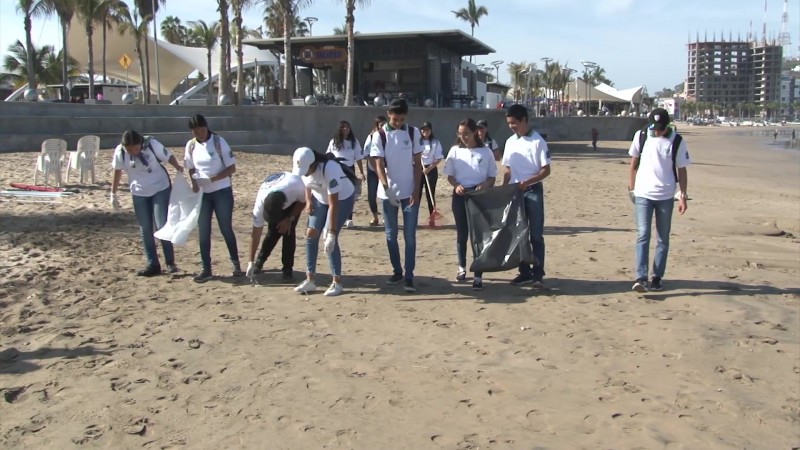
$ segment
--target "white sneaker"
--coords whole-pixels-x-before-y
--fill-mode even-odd
[[[353,226],[353,221],[348,219],[348,220],[345,221],[344,226],[346,228],[354,227]]]
[[[343,286],[339,283],[333,282],[328,289],[324,292],[324,296],[337,296],[343,293]]]
[[[294,289],[295,292],[304,294],[315,291],[317,288],[314,282],[310,280],[306,279],[296,287]]]

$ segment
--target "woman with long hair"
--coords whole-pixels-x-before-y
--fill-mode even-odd
[[[376,226],[380,225],[378,213],[377,194],[379,181],[372,158],[367,158],[367,179],[368,201],[369,207],[373,217],[369,224],[371,226]],[[373,134],[387,122],[387,118],[382,115],[378,115],[374,120],[373,126],[368,136],[365,140],[364,149],[365,156],[368,155],[371,147]]]
[[[362,147],[352,131],[351,125],[347,120],[340,121],[337,129],[327,148],[327,153],[331,153],[342,163],[352,169],[357,165],[359,170],[356,175],[359,183],[355,186],[357,198],[360,193],[361,189],[361,184],[365,179],[365,175],[362,161],[365,157]],[[352,215],[352,211],[343,227],[349,227],[353,226]]]
[[[482,119],[476,122],[479,137],[487,148],[489,148],[493,153],[495,161],[500,161],[502,154],[502,150],[499,146],[498,142],[492,138],[488,130],[488,122]]]
[[[443,149],[440,141],[434,137],[431,122],[424,122],[420,128],[421,136],[422,134],[421,142],[423,150],[421,157],[423,168],[423,177],[421,181],[420,193],[424,189],[427,193],[426,197],[430,216],[429,221],[429,226],[434,227],[435,225],[433,216],[435,200],[435,195],[438,178],[438,166],[441,162],[443,158]]]
[[[497,169],[493,153],[484,144],[477,132],[478,128],[473,119],[467,118],[458,123],[456,143],[448,153],[443,171],[453,188],[452,207],[457,233],[456,245],[457,249],[458,269],[456,279],[459,283],[466,281],[466,249],[469,230],[467,215],[465,194],[472,191],[486,189],[494,185],[497,173]],[[483,290],[482,273],[476,272],[473,279],[473,290]]]

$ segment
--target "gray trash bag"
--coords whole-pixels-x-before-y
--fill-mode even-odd
[[[517,183],[478,191],[471,191],[466,194],[466,206],[471,244],[475,258],[469,270],[475,272],[493,272],[517,269],[522,261],[533,265],[536,260],[533,253],[523,199],[523,193],[518,188]]]

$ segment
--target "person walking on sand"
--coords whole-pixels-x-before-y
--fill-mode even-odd
[[[190,118],[189,125],[194,137],[186,143],[184,164],[190,173],[193,191],[203,190],[202,199],[198,220],[199,241],[202,271],[193,278],[194,282],[203,283],[213,279],[211,267],[211,228],[212,216],[216,214],[217,222],[226,244],[232,266],[233,277],[243,276],[240,266],[237,243],[232,224],[234,201],[231,177],[236,171],[236,161],[234,155],[227,142],[219,135],[211,131],[204,116],[196,114]]]
[[[591,135],[593,151],[597,151],[597,144],[599,136],[599,132],[594,126],[591,130]]]
[[[169,150],[154,138],[143,136],[134,130],[127,130],[122,135],[121,142],[114,151],[112,166],[114,170],[111,188],[110,201],[114,209],[120,209],[118,190],[122,172],[126,173],[133,202],[134,211],[138,222],[147,263],[145,269],[138,271],[137,276],[151,277],[162,273],[155,242],[154,231],[166,225],[171,191],[171,180],[163,163],[169,163],[178,173],[183,173],[183,169]],[[161,244],[168,273],[175,273],[179,270],[175,264],[173,243],[162,239]]]
[[[261,185],[257,194],[253,210],[253,224],[249,252],[249,259],[246,276],[252,280],[256,273],[262,272],[264,265],[278,241],[282,239],[282,265],[283,281],[292,281],[295,251],[296,247],[296,228],[299,217],[305,207],[305,196],[306,190],[301,177],[288,172],[279,172],[268,176]],[[267,233],[256,258],[260,238],[265,224],[267,225]]]
[[[355,166],[358,166],[356,189],[356,200],[361,193],[361,184],[366,179],[362,161],[365,157],[361,146],[358,140],[355,136],[349,122],[343,120],[340,121],[337,129],[327,148],[327,153],[331,153],[345,165],[354,170]],[[353,211],[344,224],[344,227],[348,228],[353,226]]]
[[[428,224],[431,228],[435,226],[434,218],[433,216],[437,181],[439,176],[438,167],[443,158],[443,151],[441,142],[435,138],[432,129],[432,124],[429,122],[424,122],[420,128],[422,138],[420,143],[423,149],[421,155],[421,159],[423,167],[423,175],[420,188],[420,191],[425,190],[429,213],[429,220]]]
[[[679,186],[678,201],[678,212],[682,215],[688,210],[687,199],[688,176],[687,168],[691,163],[686,144],[682,137],[669,126],[670,118],[666,109],[658,108],[649,113],[647,130],[636,131],[629,150],[631,158],[628,187],[634,197],[637,226],[637,235],[635,255],[636,271],[636,279],[632,288],[635,292],[658,291],[663,290],[662,281],[666,270],[671,224],[676,186]],[[649,261],[649,249],[652,221],[655,214],[657,242],[653,268],[653,277],[648,285]],[[644,138],[644,144],[640,145],[642,133],[649,133]]]
[[[302,177],[306,190],[306,210],[309,215],[306,233],[306,260],[307,264],[306,279],[293,290],[299,293],[307,293],[315,291],[317,287],[314,280],[321,232],[327,223],[327,232],[323,249],[328,256],[332,278],[332,283],[324,293],[325,296],[338,296],[343,292],[342,277],[342,262],[338,236],[345,222],[352,212],[355,199],[355,189],[353,183],[347,176],[337,161],[325,155],[318,153],[307,147],[301,147],[296,150],[293,156],[293,174]]]
[[[422,177],[421,147],[419,144],[421,137],[419,130],[405,123],[408,112],[408,105],[405,99],[395,99],[390,104],[387,112],[388,120],[386,124],[373,134],[370,155],[374,161],[379,181],[378,196],[383,202],[383,212],[387,246],[393,273],[386,283],[393,285],[403,283],[405,292],[416,292],[414,281],[414,273],[416,257],[416,231],[418,223],[420,192]],[[401,210],[403,217],[403,233],[405,244],[405,268],[401,263],[398,239],[398,214]]]
[[[364,152],[367,162],[367,196],[369,208],[372,215],[372,219],[369,223],[370,226],[379,226],[380,224],[378,213],[377,192],[379,181],[375,170],[374,161],[369,157],[369,153],[372,143],[372,135],[381,127],[385,124],[387,120],[385,116],[379,115],[374,120],[373,127],[364,142]]]
[[[544,194],[542,181],[551,174],[551,157],[546,141],[528,123],[528,111],[523,105],[515,104],[510,107],[506,114],[507,123],[513,134],[507,139],[501,164],[505,167],[503,185],[516,182],[524,193],[523,198],[533,252],[537,262],[534,266],[524,262],[519,265],[519,275],[512,280],[511,285],[519,285],[531,283],[535,289],[544,289],[543,278],[545,274],[544,207]]]
[[[502,157],[502,150],[499,146],[498,142],[492,138],[488,130],[488,122],[482,119],[477,121],[478,136],[487,148],[489,148],[493,153],[495,161],[500,161]]]
[[[496,180],[497,168],[493,153],[481,140],[477,133],[478,127],[473,119],[468,118],[458,123],[456,144],[449,150],[443,171],[449,183],[453,187],[452,206],[457,235],[456,244],[458,269],[456,277],[456,282],[466,282],[466,253],[469,230],[468,218],[465,195],[472,191],[486,189],[493,186]],[[483,290],[482,272],[475,272],[473,279],[473,290]]]

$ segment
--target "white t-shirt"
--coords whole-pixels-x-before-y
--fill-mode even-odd
[[[504,166],[510,168],[511,176],[510,183],[517,183],[522,182],[532,177],[540,172],[543,167],[550,165],[551,161],[550,154],[547,144],[543,138],[535,131],[531,129],[527,135],[519,136],[515,134],[508,138],[505,145],[504,152],[501,163]]]
[[[142,146],[140,156],[133,157],[127,153],[122,145],[118,145],[114,152],[112,166],[113,170],[124,170],[127,176],[131,193],[135,196],[150,197],[170,186],[170,178],[166,170],[160,163],[167,162],[172,155],[170,151],[159,142],[150,137],[149,144]],[[147,163],[143,164],[142,159]]]
[[[450,150],[445,161],[443,171],[446,176],[451,176],[455,178],[456,182],[466,188],[472,188],[484,182],[491,177],[496,177],[497,173],[497,168],[493,154],[488,147],[469,148],[453,146]]]
[[[421,156],[422,164],[426,166],[433,164],[437,160],[443,159],[443,152],[441,143],[438,139],[428,140],[423,138],[421,142],[422,148],[422,152]]]
[[[233,152],[225,140],[220,136],[210,133],[208,138],[205,142],[201,143],[193,139],[188,142],[185,148],[185,152],[184,165],[187,170],[194,169],[200,174],[210,178],[217,175],[228,167],[235,165],[236,161]],[[226,178],[212,182],[210,186],[203,188],[204,192],[209,193],[232,186],[230,176]],[[219,138],[219,151],[216,150],[215,140]],[[194,143],[194,150],[189,154],[193,141]]]
[[[311,189],[312,194],[316,200],[323,204],[328,205],[328,194],[338,194],[338,198],[342,200],[346,199],[353,195],[355,191],[353,184],[347,177],[340,166],[334,161],[327,161],[323,164],[318,164],[316,171],[309,176],[303,176],[302,179],[305,187]]]
[[[493,151],[497,149],[498,147],[497,141],[492,138],[484,142],[484,143],[486,146],[488,148]]]
[[[370,156],[383,158],[386,166],[386,172],[389,188],[393,190],[398,200],[410,199],[415,189],[414,174],[414,155],[421,153],[422,149],[420,144],[421,136],[418,128],[413,128],[413,140],[410,135],[406,124],[400,129],[391,128],[388,124],[383,127],[386,135],[386,148],[384,148],[379,131],[373,132]],[[382,185],[378,185],[377,197],[383,199],[388,198]]]
[[[355,165],[356,161],[364,159],[364,153],[358,140],[351,141],[347,139],[343,142],[341,148],[336,148],[333,138],[329,143],[327,150],[327,153],[333,153],[338,158],[343,158],[342,163],[350,167]]]
[[[372,143],[372,135],[371,133],[365,138],[365,142],[363,152],[364,157],[367,161],[367,166],[369,170],[375,171],[375,166],[373,161],[370,155],[370,151]]]
[[[635,196],[657,201],[673,199],[677,186],[672,168],[672,143],[676,133],[672,133],[670,138],[650,136],[645,140],[643,152],[639,147],[640,130],[635,134],[628,154],[633,157],[640,157],[639,168],[636,174],[634,192]],[[688,167],[691,163],[688,152],[686,141],[682,139],[676,157],[676,169]]]
[[[287,197],[283,207],[284,211],[296,202],[305,203],[305,186],[301,177],[288,172],[280,172],[268,176],[261,185],[257,194],[253,211],[253,227],[261,227],[265,226],[264,211],[264,203],[268,195],[273,192],[280,191]]]

